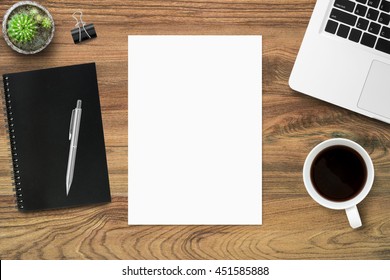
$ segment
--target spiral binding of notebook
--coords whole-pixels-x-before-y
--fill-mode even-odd
[[[23,203],[23,197],[21,181],[20,174],[18,158],[17,149],[16,144],[17,144],[16,140],[14,123],[14,119],[12,109],[11,94],[9,86],[9,77],[5,76],[3,78],[5,98],[5,104],[6,116],[8,124],[8,130],[10,142],[12,160],[13,174],[13,179],[15,187],[14,189],[16,198],[16,207],[22,210],[24,208]]]

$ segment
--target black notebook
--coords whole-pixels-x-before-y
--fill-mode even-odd
[[[33,210],[59,208],[107,202],[111,202],[104,138],[95,63],[54,68],[3,75],[4,89],[14,172],[17,207],[21,210]],[[73,112],[78,106],[78,113]],[[76,130],[75,122],[78,122]],[[78,131],[78,139],[75,137]]]

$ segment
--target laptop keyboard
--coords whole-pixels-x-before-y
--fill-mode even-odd
[[[325,29],[326,32],[334,34],[338,36],[374,49],[384,53],[390,54],[390,1],[380,0],[357,0],[353,1],[347,0],[335,0],[328,20]]]

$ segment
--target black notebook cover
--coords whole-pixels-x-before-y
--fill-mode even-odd
[[[86,64],[3,75],[9,129],[16,190],[17,203],[19,210],[33,210],[66,207],[107,202],[111,202],[101,113],[95,63]],[[66,181],[67,165],[70,147],[69,134],[70,123],[72,110],[76,107],[77,100],[82,100],[82,111],[73,179],[68,196],[66,192]]]

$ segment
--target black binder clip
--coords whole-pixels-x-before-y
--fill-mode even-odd
[[[82,15],[84,14],[80,11],[76,11],[78,12],[73,13],[72,17],[76,20],[76,28],[71,30],[71,33],[74,43],[77,44],[83,41],[97,37],[97,35],[93,24],[86,24],[82,19]],[[75,16],[79,13],[79,19]]]

